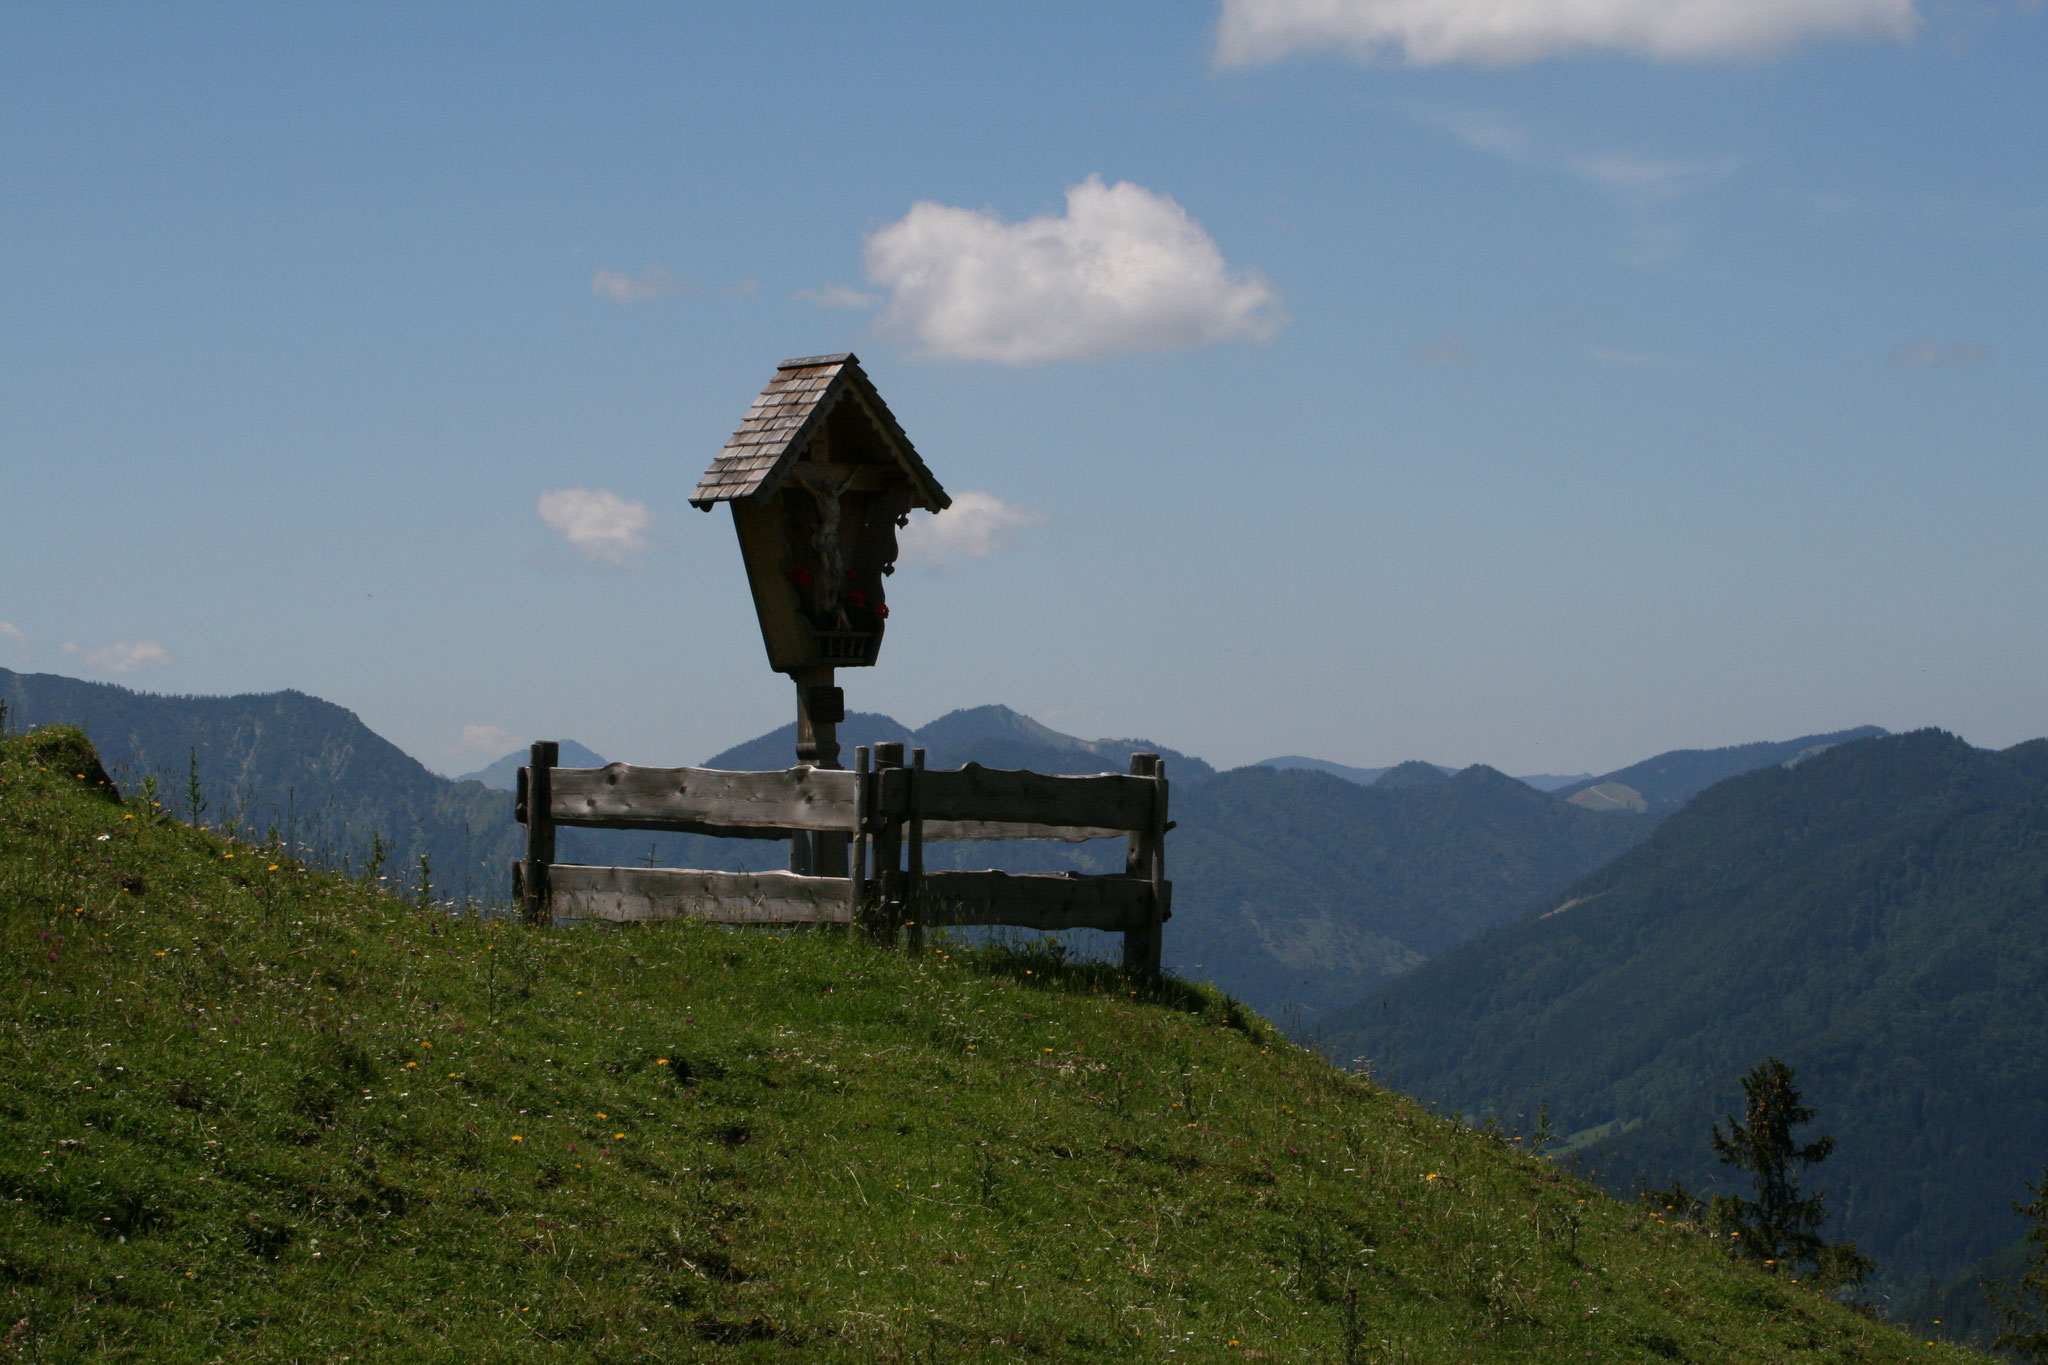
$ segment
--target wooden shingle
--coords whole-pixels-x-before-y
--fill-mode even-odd
[[[951,501],[917,453],[852,352],[837,355],[801,357],[782,362],[723,449],[703,475],[689,502],[703,511],[728,500],[771,497],[834,409],[844,401],[856,402],[867,417],[879,442],[900,467],[914,489],[914,505],[935,512],[949,506]]]

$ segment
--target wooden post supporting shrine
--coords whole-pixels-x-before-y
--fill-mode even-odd
[[[554,741],[538,741],[531,744],[528,768],[522,773],[526,835],[525,857],[521,881],[525,919],[529,924],[546,925],[551,917],[550,868],[555,859],[555,829],[550,809],[552,771],[559,763],[559,743]]]
[[[793,674],[798,699],[798,728],[796,754],[799,764],[830,770],[841,769],[836,727],[844,718],[843,690],[834,685],[834,669],[828,665],[799,669]],[[828,832],[807,832],[792,836],[790,870],[799,874],[840,877],[848,875],[848,835]]]
[[[871,935],[877,943],[893,945],[904,914],[904,879],[901,869],[902,826],[886,819],[873,839],[874,877],[877,905],[869,926]],[[899,741],[886,741],[874,745],[875,789],[881,791],[888,772],[904,767],[905,745]]]
[[[1156,785],[1152,816],[1148,828],[1128,834],[1126,876],[1147,880],[1152,888],[1150,923],[1140,928],[1125,931],[1122,968],[1132,976],[1154,982],[1160,976],[1166,889],[1164,874],[1164,835],[1165,788],[1163,759],[1157,754],[1133,754],[1130,763],[1131,775],[1152,777]]]

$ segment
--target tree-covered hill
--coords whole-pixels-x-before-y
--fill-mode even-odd
[[[1169,841],[1176,910],[1165,943],[1174,969],[1202,975],[1301,1030],[1313,1030],[1328,1010],[1355,999],[1361,991],[1494,924],[1511,918],[1630,847],[1649,831],[1647,820],[1597,814],[1566,804],[1484,766],[1430,781],[1364,786],[1315,770],[1238,769],[1201,783],[1177,784],[1172,794],[1179,827]]]
[[[1719,1242],[1597,1193],[1552,1166],[1327,1065],[1214,991],[1169,983],[1154,992],[1046,953],[934,951],[915,959],[852,935],[728,931],[685,924],[537,929],[429,910],[113,799],[76,731],[0,739],[0,1348],[10,1359],[144,1361],[996,1362],[1493,1361],[1964,1361],[1762,1270],[1732,1262]]]
[[[1379,1058],[1384,1076],[1418,1096],[1527,1125],[1539,1102],[1609,1178],[1713,1188],[1720,1173],[1705,1140],[1711,1121],[1740,1102],[1736,1077],[1767,1053],[1795,1064],[1808,1101],[1840,1144],[1820,1175],[1842,1232],[1876,1257],[1884,1279],[1916,1290],[1928,1275],[1944,1279],[2018,1235],[2008,1202],[2048,1159],[2048,740],[1991,753],[1935,730],[1841,744],[1790,768],[1771,766],[1713,786],[1664,823],[1647,842],[1569,888],[1530,916],[1452,949],[1372,994],[1329,1024],[1332,1055]]]
[[[168,696],[48,674],[23,674],[0,669],[0,697],[15,728],[57,723],[77,725],[91,736],[113,777],[131,793],[148,777],[157,778],[165,804],[188,818],[187,789],[194,763],[205,806],[203,822],[261,835],[271,827],[308,860],[363,867],[374,837],[388,847],[387,866],[393,879],[411,882],[420,852],[429,854],[439,886],[459,896],[466,886],[479,896],[498,891],[520,842],[507,797],[473,782],[456,783],[437,775],[363,724],[352,711],[297,691],[227,696]]]

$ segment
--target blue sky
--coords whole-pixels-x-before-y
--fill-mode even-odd
[[[694,482],[781,357],[854,349],[959,505],[911,538],[880,667],[843,674],[850,704],[914,722],[995,700],[1085,736],[1141,734],[1229,765],[1292,751],[1374,766],[1412,757],[1525,771],[1605,770],[1657,751],[1849,727],[1939,725],[1999,747],[2048,732],[2048,8],[2025,0],[1524,0],[1502,24],[1475,0],[1229,0],[1229,4],[843,7],[619,6],[0,6],[0,664],[186,693],[299,688],[341,703],[434,768],[463,772],[534,736],[566,735],[635,762],[691,762],[788,718],[788,684],[767,671],[727,516],[686,506]]]

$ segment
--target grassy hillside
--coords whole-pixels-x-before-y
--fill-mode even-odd
[[[1140,996],[1110,974],[1021,953],[898,955],[830,934],[739,934],[690,925],[537,931],[432,913],[113,801],[75,732],[0,741],[0,1350],[19,1360],[1344,1360],[1348,1289],[1354,1289],[1357,1360],[1961,1361],[1725,1257],[1713,1242],[1602,1198],[1550,1167],[1327,1066],[1211,992],[1177,986]]]
[[[1845,743],[1789,769],[1772,767],[1717,785],[1665,822],[1650,840],[1572,888],[1541,913],[1445,953],[1332,1023],[1338,1054],[1381,1057],[1396,1084],[1469,1111],[1527,1114],[1544,1098],[1561,1133],[1587,1129],[1585,1158],[1614,1175],[1713,1187],[1721,1172],[1706,1142],[1710,1123],[1740,1103],[1739,1074],[1770,1052],[1796,1065],[1807,1101],[1840,1144],[1819,1174],[1843,1233],[1877,1258],[1881,1274],[1908,1292],[1956,1274],[2021,1233],[2008,1204],[2048,1158],[2048,740],[1993,753],[1935,731]]]

